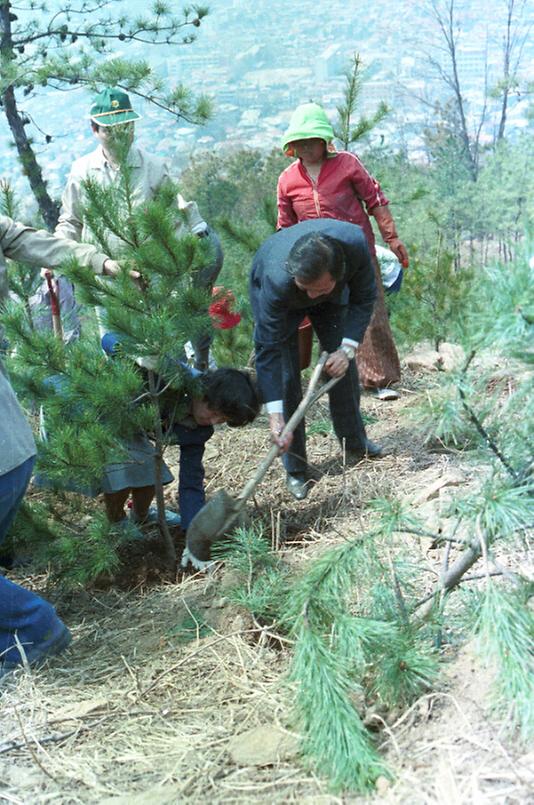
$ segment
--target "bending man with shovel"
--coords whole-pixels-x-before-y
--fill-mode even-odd
[[[183,568],[190,562],[199,570],[209,566],[212,544],[234,526],[247,501],[278,454],[283,451],[289,491],[298,499],[306,498],[308,488],[308,470],[305,447],[304,413],[327,390],[334,429],[348,459],[380,455],[380,448],[367,439],[359,408],[359,386],[354,354],[370,320],[376,295],[375,280],[365,237],[359,226],[330,219],[315,219],[306,221],[274,234],[260,248],[254,258],[250,280],[250,293],[255,325],[256,366],[259,390],[267,409],[274,444],[251,478],[235,499],[221,489],[194,517],[187,531],[187,543],[182,559]],[[298,344],[298,327],[306,315],[310,318],[324,351],[312,375],[305,397],[302,398]],[[330,375],[330,380],[321,387],[317,387],[322,369]]]
[[[380,456],[381,448],[367,439],[360,411],[360,391],[354,355],[369,323],[376,295],[374,274],[365,236],[360,226],[331,219],[314,219],[304,221],[274,234],[264,242],[254,257],[249,288],[255,326],[254,333],[258,387],[269,417],[273,440],[284,452],[288,489],[295,498],[304,500],[308,491],[309,471],[306,458],[305,429],[302,421],[292,434],[282,435],[284,426],[296,409],[302,397],[298,348],[298,328],[305,316],[309,317],[323,350],[329,353],[324,370],[333,378],[341,378],[329,391],[330,410],[335,432],[348,460]]]

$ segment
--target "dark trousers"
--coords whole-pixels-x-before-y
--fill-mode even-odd
[[[331,416],[335,433],[341,444],[345,443],[346,449],[365,449],[366,434],[360,411],[360,389],[355,360],[351,360],[346,375],[329,391],[329,403]],[[328,303],[324,303],[298,312],[302,314],[301,321],[307,314],[320,341],[321,349],[330,353],[338,349],[342,341],[346,311],[345,307]],[[287,423],[302,398],[302,392],[298,348],[298,333],[296,327],[294,333],[283,343],[282,350],[284,396],[284,416]],[[307,468],[304,420],[295,430],[293,440],[289,451],[283,458],[286,469],[291,475],[304,475]]]

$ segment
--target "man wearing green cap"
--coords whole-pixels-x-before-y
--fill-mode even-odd
[[[82,182],[90,178],[105,187],[116,183],[119,178],[119,167],[114,141],[117,126],[128,126],[131,138],[131,143],[128,155],[128,163],[132,170],[133,200],[137,205],[151,198],[164,183],[172,180],[167,161],[148,153],[134,143],[134,123],[141,118],[133,109],[128,95],[119,89],[108,87],[96,96],[90,110],[91,127],[98,144],[97,149],[73,162],[62,199],[62,206],[55,236],[77,240],[84,240],[89,237],[83,218],[84,196]],[[195,202],[187,202],[179,195],[177,200],[179,209],[184,210],[187,223],[184,234],[188,231],[202,235],[207,229],[207,225],[201,217]],[[177,225],[182,224],[182,218],[178,216]]]
[[[135,207],[151,199],[164,184],[172,181],[168,161],[148,153],[134,143],[134,124],[141,117],[133,108],[128,94],[116,87],[108,87],[96,96],[90,110],[91,129],[99,144],[94,151],[74,161],[63,193],[61,210],[55,233],[56,237],[80,241],[91,241],[91,235],[84,219],[84,181],[92,179],[104,187],[114,186],[120,179],[120,168],[116,142],[125,140],[116,134],[126,132],[130,139],[127,161],[131,170],[132,200]],[[177,207],[176,226],[178,235],[192,233],[202,238],[210,238],[213,256],[211,264],[199,272],[200,285],[210,288],[222,267],[223,258],[219,240],[200,215],[196,202],[187,202],[177,193]],[[195,345],[195,366],[201,369],[206,368],[209,338]],[[110,232],[107,240],[111,246],[120,249],[120,240]]]

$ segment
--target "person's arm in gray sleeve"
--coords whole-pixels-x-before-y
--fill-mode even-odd
[[[83,265],[91,267],[96,274],[111,273],[108,269],[117,265],[90,244],[80,244],[58,238],[44,230],[37,230],[14,221],[6,216],[0,216],[0,249],[7,258],[34,265],[45,265],[53,268],[58,266],[70,259],[75,258]]]

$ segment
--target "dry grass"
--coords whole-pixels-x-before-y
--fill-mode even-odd
[[[276,648],[247,615],[225,600],[224,569],[211,576],[186,576],[174,584],[152,586],[141,578],[134,590],[84,590],[54,600],[75,638],[71,649],[35,673],[20,671],[4,683],[0,713],[0,800],[13,803],[151,803],[208,802],[212,803],[293,802],[321,805],[365,801],[357,797],[339,799],[294,756],[265,767],[233,764],[227,750],[233,737],[258,725],[290,726],[290,691],[284,679],[290,652]],[[534,778],[528,757],[507,741],[504,724],[489,713],[488,672],[480,668],[473,646],[467,645],[459,652],[451,650],[442,690],[423,697],[405,714],[376,714],[379,739],[397,779],[389,788],[382,780],[375,801],[397,803],[526,803]],[[268,536],[290,563],[301,566],[329,546],[368,528],[372,517],[365,503],[392,490],[412,498],[442,473],[460,469],[469,485],[476,470],[459,455],[430,453],[408,430],[405,413],[419,393],[412,383],[398,403],[380,403],[365,397],[363,408],[377,420],[368,432],[389,450],[380,462],[366,461],[351,469],[342,468],[333,435],[312,435],[309,440],[310,457],[322,475],[306,502],[290,501],[279,464],[274,466],[254,499],[253,517],[262,519]],[[268,446],[263,424],[240,434],[221,429],[208,446],[207,467],[208,493],[222,486],[235,495],[249,477]],[[426,571],[423,594],[432,587],[442,560],[442,550],[404,541]],[[440,517],[439,497],[419,507],[429,518]],[[185,643],[179,631],[184,621],[196,624]],[[27,579],[37,589],[45,589],[47,578]],[[314,419],[327,418],[320,410]]]

